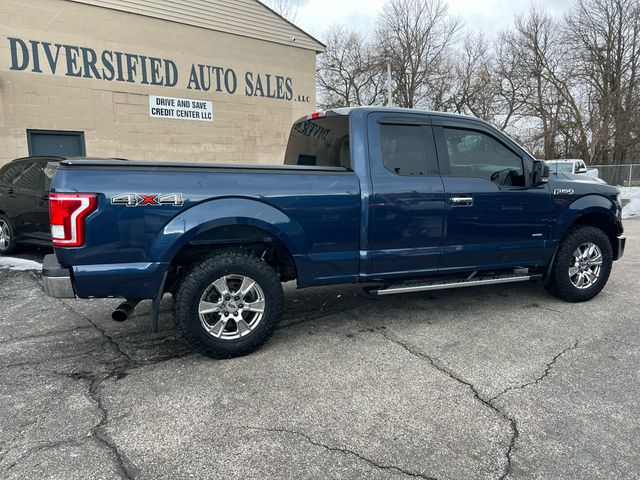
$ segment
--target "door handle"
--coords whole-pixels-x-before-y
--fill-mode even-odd
[[[472,206],[473,204],[473,197],[452,197],[451,196],[450,201],[453,205],[466,206]]]

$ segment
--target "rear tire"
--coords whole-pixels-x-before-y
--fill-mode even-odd
[[[611,243],[608,237],[602,230],[588,226],[580,226],[568,233],[562,241],[557,251],[555,259],[545,286],[553,296],[569,302],[582,302],[590,300],[600,293],[606,284],[612,269],[613,257]]]
[[[4,255],[9,254],[14,251],[16,247],[15,234],[15,230],[11,221],[8,217],[4,215],[0,215],[0,255]]]
[[[284,297],[280,279],[271,267],[255,256],[243,253],[227,252],[207,258],[188,272],[180,283],[174,302],[174,320],[186,341],[192,349],[207,356],[220,359],[243,356],[255,351],[268,341],[282,313]]]

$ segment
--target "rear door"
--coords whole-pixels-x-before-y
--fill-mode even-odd
[[[24,205],[20,198],[18,189],[16,188],[15,181],[29,164],[25,161],[15,161],[3,167],[0,171],[0,211],[5,212],[12,222],[16,230],[16,234],[19,235],[23,232],[23,223]]]
[[[44,175],[42,162],[35,160],[26,160],[21,162],[21,166],[16,175],[12,176],[7,189],[14,224],[20,233],[26,236],[38,238],[42,237],[42,231],[48,229],[48,204],[44,197]]]
[[[445,190],[446,215],[440,272],[475,269],[498,269],[543,265],[545,256],[545,244],[550,234],[550,197],[548,184],[531,187],[531,173],[533,162],[517,145],[499,132],[479,122],[470,122],[466,124],[446,119],[438,121],[434,118],[438,155]]]
[[[369,245],[371,256],[370,271],[373,277],[379,279],[397,277],[416,276],[437,271],[440,258],[444,215],[444,190],[443,183],[437,171],[437,159],[429,115],[415,114],[397,114],[371,113],[368,120],[369,154],[372,185],[369,208]]]

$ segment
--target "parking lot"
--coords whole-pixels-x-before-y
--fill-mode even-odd
[[[637,478],[640,467],[640,387],[640,221],[626,221],[628,244],[625,258],[615,264],[611,280],[599,298],[584,304],[568,304],[551,298],[539,284],[515,284],[370,299],[356,286],[300,290],[288,288],[285,316],[273,339],[257,353],[241,359],[214,361],[189,352],[172,325],[170,298],[164,300],[160,334],[149,334],[149,302],[142,303],[132,318],[121,325],[109,319],[119,300],[55,300],[44,295],[36,272],[0,270],[0,478],[236,478],[240,479],[359,478],[491,479],[506,478]],[[22,256],[37,257],[41,252],[26,252]]]

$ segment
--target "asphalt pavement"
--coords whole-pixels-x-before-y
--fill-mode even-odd
[[[287,284],[285,315],[273,339],[258,352],[243,358],[218,362],[189,352],[172,324],[170,297],[163,302],[160,334],[149,333],[149,302],[142,302],[131,319],[119,325],[109,318],[119,300],[55,300],[44,295],[37,273],[0,270],[0,479],[37,478],[86,479],[136,478],[269,479],[405,479],[634,479],[640,476],[640,221],[626,221],[628,244],[624,259],[616,263],[609,284],[597,298],[585,304],[569,304],[550,297],[540,285],[527,283],[404,295],[372,299],[355,286],[298,290]],[[41,258],[42,251],[24,251],[23,258]]]

